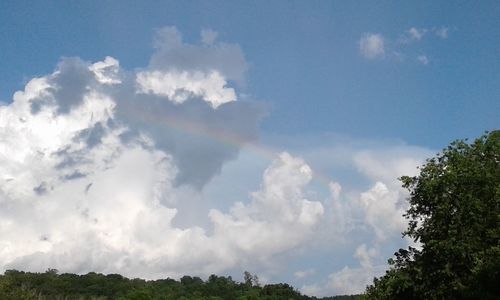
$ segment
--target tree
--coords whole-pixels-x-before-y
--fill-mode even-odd
[[[410,206],[405,215],[409,222],[409,226],[403,234],[420,243],[421,249],[412,248],[400,249],[389,262],[392,266],[383,277],[374,280],[374,284],[367,288],[367,298],[372,299],[498,299],[500,295],[500,233],[500,131],[493,131],[482,136],[470,144],[463,140],[453,142],[434,158],[429,159],[421,169],[419,176],[411,177],[405,176],[400,179],[404,186],[410,193],[409,202]]]
[[[260,284],[259,279],[257,275],[253,275],[249,272],[248,271],[244,271],[244,283],[250,287],[255,286],[260,286]]]

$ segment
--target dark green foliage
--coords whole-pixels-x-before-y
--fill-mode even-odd
[[[402,177],[403,186],[410,191],[410,207],[405,215],[409,220],[409,227],[404,234],[423,244],[421,251],[410,247],[406,250],[400,249],[389,262],[392,266],[385,276],[375,280],[373,285],[367,288],[367,298],[372,299],[500,299],[500,131],[495,131],[481,137],[471,144],[464,141],[455,141],[436,157],[431,159],[421,168],[419,177]]]
[[[318,300],[359,300],[364,299],[363,296],[364,295],[337,295],[339,296],[325,297],[324,297]]]
[[[127,299],[142,300],[158,299],[169,300],[195,299],[204,300],[242,300],[261,299],[265,300],[316,299],[302,295],[287,284],[272,284],[261,287],[251,282],[241,283],[233,281],[231,277],[223,277],[212,275],[205,281],[198,277],[184,276],[178,281],[171,279],[165,279],[150,281],[139,279],[129,279],[117,274],[106,275],[94,273],[89,273],[85,275],[67,274],[57,274],[57,270],[51,269],[44,273],[31,273],[12,270],[6,271],[4,275],[0,275],[0,300],[47,300],[51,299],[72,300],[82,300],[90,299],[97,300],[112,299],[123,300]],[[334,297],[324,299],[355,299],[353,298],[338,298]],[[254,274],[251,278],[257,278]]]

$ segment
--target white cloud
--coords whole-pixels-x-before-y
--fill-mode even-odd
[[[96,78],[100,83],[107,84],[117,84],[121,83],[119,73],[120,69],[118,60],[111,57],[107,56],[104,61],[97,62],[91,65],[89,68],[95,74]]]
[[[372,268],[373,266],[372,259],[378,256],[380,254],[379,253],[378,249],[374,248],[367,248],[366,244],[359,245],[355,252],[354,255],[358,260],[362,268]]]
[[[39,271],[52,267],[71,272],[118,272],[130,276],[141,276],[149,278],[195,274],[205,275],[226,270],[237,265],[253,265],[266,262],[276,255],[284,252],[304,242],[323,213],[322,204],[303,199],[303,189],[311,179],[310,168],[301,160],[284,153],[265,171],[261,190],[253,193],[250,204],[235,203],[227,215],[215,209],[209,213],[214,226],[212,235],[200,227],[176,228],[171,224],[178,210],[163,205],[163,197],[175,197],[176,192],[172,185],[176,170],[171,158],[163,152],[150,149],[138,143],[125,145],[116,140],[119,154],[106,167],[99,167],[99,162],[117,154],[113,151],[91,150],[103,154],[97,161],[87,162],[96,168],[93,173],[73,180],[63,180],[55,178],[51,168],[45,166],[43,179],[54,183],[49,191],[42,195],[27,191],[21,200],[8,193],[2,193],[1,253],[3,258],[1,268],[15,268]]]
[[[426,158],[433,154],[430,150],[423,148],[407,146],[394,146],[389,148],[369,149],[365,149],[359,150],[354,153],[352,158],[355,165],[360,172],[369,178],[374,181],[380,181],[387,185],[395,186],[399,187],[400,185],[398,178],[402,176],[413,176],[418,174],[417,167],[423,164]]]
[[[239,146],[255,137],[261,110],[250,102],[237,102],[234,90],[224,88],[226,78],[242,79],[245,64],[239,46],[223,44],[197,46],[184,44],[174,28],[163,30],[150,66],[136,75],[175,74],[171,78],[157,77],[166,91],[184,89],[189,93],[176,104],[161,95],[144,94],[137,90],[135,73],[121,69],[118,60],[111,57],[92,64],[76,58],[63,59],[52,74],[30,80],[24,90],[15,93],[12,103],[0,107],[0,234],[1,269],[16,268],[40,271],[52,267],[71,272],[118,272],[131,276],[157,277],[215,273],[244,263],[251,256],[264,261],[301,243],[322,215],[322,204],[302,199],[302,190],[310,179],[310,171],[303,161],[284,154],[266,172],[262,190],[255,193],[249,205],[235,205],[233,210],[245,215],[224,214],[215,210],[204,218],[213,221],[214,233],[209,233],[210,229],[188,224],[181,228],[174,225],[173,220],[178,214],[176,203],[182,200],[184,189],[178,184],[186,184],[194,193],[219,171],[223,164],[237,155]],[[279,220],[267,214],[278,207],[288,218]],[[199,65],[185,65],[174,60],[180,56]],[[257,239],[248,240],[247,234],[257,235],[265,231],[269,233]],[[223,55],[229,55],[219,70],[217,64]],[[220,235],[226,230],[230,231],[235,239]],[[221,228],[221,222],[231,223],[227,228]],[[273,193],[282,193],[279,200]],[[239,226],[245,221],[249,228]]]
[[[140,93],[149,93],[167,96],[168,99],[176,103],[182,103],[194,97],[199,97],[211,104],[214,109],[225,103],[236,101],[236,94],[233,88],[226,88],[227,83],[220,73],[216,71],[206,74],[198,71],[191,73],[186,71],[182,72],[178,72],[174,71],[165,73],[157,71],[151,72],[141,72],[137,74],[137,80],[138,88]]]
[[[415,176],[418,172],[417,166],[423,163],[426,157],[430,157],[434,152],[427,149],[409,146],[395,142],[356,141],[342,140],[336,144],[324,145],[324,136],[321,140],[321,152],[314,145],[315,141],[307,141],[312,152],[305,152],[300,155],[306,158],[313,168],[329,167],[321,172],[348,180],[337,174],[341,169],[354,168],[360,176],[341,183],[331,182],[329,186],[330,198],[325,203],[324,222],[320,228],[327,227],[327,231],[320,234],[317,239],[325,240],[330,239],[325,249],[329,249],[332,256],[328,258],[336,261],[340,259],[347,262],[342,268],[335,270],[323,279],[316,277],[313,284],[302,284],[301,291],[309,295],[324,296],[358,293],[364,292],[367,284],[372,282],[374,277],[382,275],[388,267],[386,262],[398,247],[405,247],[412,242],[406,239],[401,239],[401,232],[406,229],[407,221],[402,215],[407,207],[406,199],[408,195],[397,178],[403,175]],[[343,255],[335,255],[351,248],[352,243],[356,241],[360,242],[351,252],[358,263],[353,263]],[[363,188],[364,184],[353,185],[353,181],[369,182],[369,188]]]
[[[335,182],[330,182],[329,185],[331,201],[331,215],[333,223],[330,231],[335,233],[339,236],[346,235],[349,231],[353,229],[353,217],[352,206],[350,202],[346,202],[341,196],[342,187],[339,183]]]
[[[225,214],[217,210],[212,210],[209,215],[214,225],[214,234],[224,240],[231,241],[233,251],[243,254],[249,254],[248,259],[260,259],[254,254],[259,253],[267,257],[272,254],[281,252],[299,245],[310,234],[311,230],[323,214],[323,206],[318,202],[310,201],[304,198],[303,189],[312,177],[311,169],[300,159],[292,157],[284,152],[265,172],[261,189],[251,194],[252,202],[248,205],[239,202],[232,206],[229,213]],[[222,240],[221,245],[228,244]]]
[[[379,34],[365,33],[361,38],[359,42],[359,48],[362,56],[368,59],[374,59],[383,57],[385,53],[384,44],[384,40],[383,35]]]
[[[337,294],[341,295],[350,294],[358,294],[363,292],[366,288],[366,286],[372,282],[374,278],[379,276],[383,274],[385,266],[381,267],[373,267],[365,268],[361,267],[351,268],[347,266],[341,270],[337,272],[333,273],[329,275],[329,281],[327,286],[323,289],[323,293]]]
[[[358,260],[359,266],[351,267],[345,266],[340,270],[329,274],[327,279],[325,282],[302,286],[300,290],[305,294],[320,297],[332,295],[342,295],[357,294],[361,293],[366,289],[367,285],[373,282],[373,278],[381,276],[387,268],[387,264],[378,264],[381,259],[380,253],[378,248],[374,247],[369,248],[366,244],[360,244],[355,250],[353,256]]]
[[[358,259],[360,266],[353,267],[345,266],[341,270],[329,274],[326,282],[302,286],[300,290],[305,294],[320,297],[334,295],[346,295],[362,293],[366,288],[366,286],[372,282],[374,278],[383,274],[387,266],[385,265],[374,265],[372,260],[375,258],[379,258],[379,254],[377,248],[368,248],[364,243],[356,248],[353,256]]]
[[[418,61],[422,63],[423,65],[427,65],[429,62],[429,60],[427,56],[425,55],[421,55],[417,57]]]
[[[434,29],[434,33],[439,37],[442,39],[447,39],[449,34],[449,28],[447,27],[440,27],[442,28]]]
[[[163,96],[176,103],[181,103],[193,97],[199,97],[209,103],[215,108],[225,103],[235,101],[237,97],[235,90],[227,86],[229,81],[243,83],[247,65],[243,54],[238,45],[216,42],[217,32],[207,29],[201,30],[202,45],[197,45],[184,43],[181,35],[175,27],[165,27],[157,31],[154,43],[156,50],[152,56],[147,70],[138,72],[136,80],[139,93],[150,93]]]
[[[447,39],[449,31],[449,27],[434,28],[430,29],[424,28],[411,27],[411,28],[401,33],[397,39],[384,37],[382,34],[364,33],[359,42],[359,48],[362,56],[367,59],[387,58],[391,60],[402,62],[406,56],[408,56],[411,52],[410,47],[419,47],[419,42],[423,41],[428,33],[432,34],[442,39]],[[426,65],[430,62],[426,55],[421,55],[416,58],[422,64]]]
[[[413,176],[418,174],[417,167],[423,164],[426,157],[431,157],[431,151],[425,149],[414,147],[394,147],[393,149],[375,150],[362,150],[353,155],[353,161],[359,171],[376,183],[366,191],[361,193],[355,202],[356,208],[362,211],[365,224],[369,225],[374,231],[377,241],[380,242],[392,237],[399,235],[407,226],[407,222],[403,215],[407,207],[405,199],[408,195],[406,191],[402,189],[398,178],[402,176]]]
[[[366,224],[372,227],[375,233],[377,240],[382,241],[386,240],[388,237],[396,235],[402,232],[406,227],[406,222],[403,216],[406,207],[401,205],[399,202],[403,198],[398,191],[390,191],[385,184],[378,182],[367,191],[362,193],[357,204],[364,214]]]
[[[302,279],[310,276],[314,274],[315,272],[316,271],[312,268],[304,270],[294,272],[294,276],[299,279]]]
[[[339,199],[342,188],[340,184],[337,182],[330,182],[329,186],[332,197],[333,200],[335,201]]]
[[[153,124],[138,123],[148,121],[124,114],[123,110],[134,101],[144,100],[134,113],[139,114],[149,107],[147,101],[155,101],[157,112],[184,113],[181,108],[187,107],[192,112],[196,107],[191,102],[165,105],[162,99],[144,97],[136,93],[132,81],[120,70],[118,60],[107,58],[102,62],[90,64],[77,60],[63,61],[53,74],[31,80],[24,90],[15,94],[13,103],[0,107],[0,133],[3,138],[0,142],[0,236],[1,269],[14,268],[42,271],[52,266],[66,272],[118,272],[126,275],[151,278],[192,274],[207,275],[240,266],[263,263],[304,243],[323,214],[323,206],[318,202],[306,200],[303,190],[312,178],[311,170],[305,162],[286,153],[280,155],[265,172],[261,189],[251,194],[250,203],[236,202],[227,214],[213,208],[206,217],[210,220],[208,228],[191,225],[176,227],[173,222],[178,212],[175,205],[181,192],[176,186],[176,179],[182,170],[181,153],[169,150],[155,134],[156,119],[149,119]],[[241,121],[240,113],[252,113],[252,107],[226,110],[222,104],[216,109],[205,105],[201,111],[216,121],[230,113]],[[183,140],[163,129],[162,134],[182,149]],[[202,152],[209,161],[212,154],[206,149],[194,149]],[[69,99],[72,87],[77,89],[76,98]],[[210,121],[198,120],[199,124],[211,125]],[[190,148],[197,144],[189,141]]]
[[[407,41],[420,41],[424,36],[427,33],[427,29],[423,28],[420,29],[413,27],[407,31]]]

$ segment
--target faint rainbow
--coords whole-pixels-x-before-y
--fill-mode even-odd
[[[181,118],[177,118],[171,115],[167,117],[160,117],[156,114],[149,114],[146,116],[143,112],[140,116],[144,121],[151,122],[164,125],[171,129],[181,132],[185,132],[194,135],[202,136],[224,144],[242,149],[248,150],[272,161],[276,159],[282,151],[275,150],[268,146],[255,142],[250,142],[232,134],[202,125],[200,123],[194,122]],[[326,185],[327,189],[333,180],[328,176],[314,169],[308,164],[312,171],[313,175],[312,179]]]

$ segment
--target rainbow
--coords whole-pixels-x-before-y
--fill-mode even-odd
[[[271,161],[276,159],[281,151],[278,151],[258,142],[250,142],[241,138],[239,136],[204,126],[200,123],[194,122],[181,118],[177,118],[171,115],[167,117],[162,118],[155,114],[151,114],[147,115],[143,113],[140,116],[143,121],[150,122],[152,121],[158,124],[163,125],[173,130],[180,132],[203,137],[213,140],[220,143],[242,149],[248,150]],[[332,179],[328,176],[317,171],[311,168],[313,172],[313,181],[316,181],[323,185],[328,189]]]

